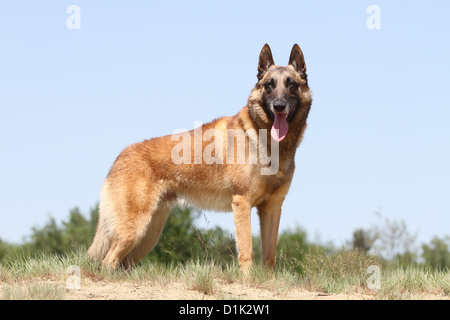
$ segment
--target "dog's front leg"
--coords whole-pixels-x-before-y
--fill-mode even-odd
[[[232,207],[234,216],[235,228],[236,239],[239,256],[239,263],[241,270],[244,274],[248,274],[249,271],[252,264],[253,258],[252,238],[251,229],[251,206],[248,200],[245,196],[235,195],[232,199]]]
[[[275,262],[277,239],[280,219],[281,213],[281,202],[275,201],[269,201],[259,206],[257,211],[260,219],[261,234],[262,246],[262,254],[263,264],[272,268],[274,268]]]
[[[274,268],[275,262],[277,241],[282,204],[289,188],[290,183],[287,183],[279,188],[263,203],[257,207],[260,220],[263,261],[264,265]]]

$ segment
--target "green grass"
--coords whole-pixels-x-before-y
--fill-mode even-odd
[[[219,265],[213,262],[209,262],[203,263],[198,260],[197,261],[188,263],[180,267],[181,278],[191,289],[196,290],[202,293],[207,295],[216,292],[217,284],[215,278],[217,278],[221,271]]]
[[[356,250],[344,251],[336,255],[326,255],[320,252],[311,251],[306,253],[301,264],[303,271],[302,281],[304,286],[313,290],[323,291],[325,293],[334,293],[354,291],[367,287],[367,279],[371,276],[367,272],[369,266],[381,266],[381,260],[377,258],[360,252]]]
[[[403,268],[399,267],[386,270],[382,278],[382,285],[379,291],[378,297],[382,299],[408,299],[417,295],[419,296],[427,293],[442,294],[450,296],[450,273],[448,270],[439,272],[427,267],[419,266],[408,266]]]
[[[11,255],[4,258],[0,262],[0,299],[64,299],[66,281],[72,275],[66,272],[68,267],[74,265],[81,269],[81,287],[86,279],[116,282],[127,281],[142,283],[150,282],[164,285],[173,281],[184,282],[187,288],[215,298],[236,298],[231,294],[225,295],[218,290],[220,285],[237,284],[250,287],[267,289],[273,292],[275,296],[280,296],[292,289],[298,289],[326,293],[362,293],[371,296],[375,299],[413,299],[428,294],[436,294],[450,298],[450,270],[438,271],[418,265],[403,267],[385,264],[378,258],[352,250],[330,255],[320,252],[309,251],[304,253],[302,262],[283,255],[278,259],[275,270],[269,270],[256,262],[252,268],[249,276],[244,277],[240,271],[237,262],[223,264],[219,261],[191,261],[182,265],[169,265],[147,262],[139,264],[129,271],[104,269],[97,263],[86,258],[85,250],[81,248],[66,256],[52,255],[41,255],[33,258],[22,255]],[[373,265],[379,266],[381,271],[381,287],[377,290],[368,288],[367,281],[371,274],[367,273],[368,267]],[[59,283],[61,285],[47,284],[45,280]]]
[[[32,283],[25,285],[7,285],[3,287],[2,294],[2,299],[9,300],[60,300],[64,299],[66,289],[63,287],[45,283]]]

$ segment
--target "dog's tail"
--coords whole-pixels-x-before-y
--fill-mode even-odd
[[[111,242],[110,238],[105,230],[104,226],[101,222],[100,218],[99,221],[93,242],[87,252],[89,258],[96,260],[101,262],[106,256],[110,248]]]
[[[113,232],[113,218],[114,214],[113,209],[105,198],[107,197],[107,186],[106,182],[102,188],[100,197],[99,210],[99,216],[98,223],[96,231],[93,242],[87,252],[89,258],[96,260],[101,262],[106,256],[111,246],[111,240]]]

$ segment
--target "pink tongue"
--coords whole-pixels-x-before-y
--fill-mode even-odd
[[[287,115],[288,114],[282,114],[274,113],[275,117],[272,128],[271,129],[271,135],[274,140],[279,142],[283,140],[285,137],[288,131],[288,127],[286,119]]]

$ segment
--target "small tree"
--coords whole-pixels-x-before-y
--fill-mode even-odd
[[[363,229],[358,229],[353,232],[353,238],[352,245],[353,249],[357,249],[361,252],[365,252],[367,253],[371,248],[373,244],[374,239],[370,236],[370,232],[367,231]]]
[[[62,254],[66,249],[64,241],[63,230],[59,227],[57,223],[53,217],[49,217],[48,222],[42,227],[38,227],[36,226],[32,228],[32,234],[30,235],[29,240],[26,244],[27,248],[32,255],[39,252],[48,253],[55,253]]]
[[[446,237],[445,239],[439,239],[438,237],[434,237],[432,240],[430,245],[423,244],[422,246],[423,252],[422,256],[425,260],[426,264],[427,264],[433,268],[439,270],[444,270],[450,268],[450,253],[449,251],[450,237]]]
[[[414,235],[410,233],[407,228],[406,222],[402,220],[398,221],[388,219],[385,217],[382,225],[373,227],[367,231],[371,240],[372,238],[372,248],[377,253],[381,255],[386,259],[392,261],[406,253],[407,253],[407,260],[411,261],[415,259],[414,247],[414,243],[417,237],[417,231]],[[379,212],[377,215],[381,218]]]

